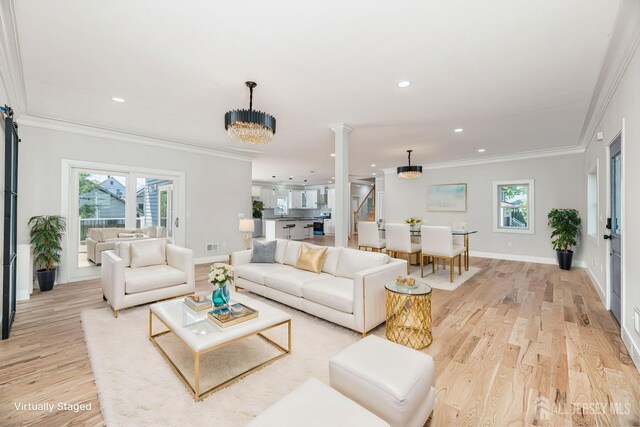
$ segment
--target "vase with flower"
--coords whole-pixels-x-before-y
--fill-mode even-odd
[[[419,230],[419,227],[422,221],[421,219],[417,218],[410,217],[410,218],[405,219],[405,223],[411,226],[411,230],[415,231]]]
[[[222,263],[216,263],[211,266],[209,274],[209,282],[213,285],[212,302],[215,307],[229,306],[229,286],[233,279],[233,267],[230,265]]]

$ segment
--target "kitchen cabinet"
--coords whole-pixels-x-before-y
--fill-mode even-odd
[[[259,198],[261,194],[261,188],[256,186],[252,186],[251,191],[251,196],[253,197],[257,197]]]
[[[266,209],[273,209],[275,206],[275,198],[273,189],[269,188],[260,188],[260,194],[259,199],[263,202],[265,210]]]
[[[317,209],[318,195],[318,191],[316,190],[306,190],[304,194],[303,195],[303,208],[313,209]]]
[[[302,197],[303,191],[301,190],[289,190],[289,205],[288,205],[290,209],[299,209],[303,207],[302,204]]]
[[[327,192],[327,205],[328,209],[333,210],[335,207],[335,190],[334,188],[330,188]]]
[[[325,219],[324,222],[324,231],[325,235],[335,235],[335,220],[331,219]]]

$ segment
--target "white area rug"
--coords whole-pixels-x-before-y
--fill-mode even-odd
[[[425,278],[421,278],[420,266],[412,266],[410,276],[428,284],[433,288],[443,290],[452,291],[456,289],[472,277],[481,270],[480,268],[469,266],[469,270],[466,272],[463,265],[462,269],[462,275],[458,275],[457,265],[454,270],[454,281],[450,283],[450,276],[448,266],[446,270],[443,270],[441,265],[434,275],[431,264],[424,267]]]
[[[179,425],[202,426],[243,426],[277,400],[312,376],[328,384],[328,361],[335,355],[361,338],[360,334],[250,293],[251,298],[262,300],[290,314],[292,318],[292,354],[287,356],[196,403],[172,368],[148,339],[148,306],[122,311],[118,319],[114,318],[111,309],[88,310],[82,313],[82,322],[104,418],[108,426],[172,426]],[[260,339],[252,338],[254,340],[227,347],[224,352],[215,351],[203,356],[201,369],[214,375],[231,377],[242,365],[255,362],[259,358],[267,359],[273,348]],[[164,343],[187,367],[193,364],[191,355],[185,351],[173,336],[167,335]],[[383,324],[372,333],[383,337],[385,329]]]

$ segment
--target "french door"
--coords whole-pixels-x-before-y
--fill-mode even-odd
[[[152,232],[158,237],[164,237],[180,246],[185,246],[185,225],[180,223],[180,213],[184,211],[184,173],[152,170],[85,162],[63,161],[63,174],[68,174],[67,189],[63,188],[63,198],[62,205],[67,207],[66,215],[69,224],[63,256],[61,282],[79,280],[100,275],[101,253],[105,245],[99,245],[95,242],[116,242],[121,238],[126,238],[133,232]]]

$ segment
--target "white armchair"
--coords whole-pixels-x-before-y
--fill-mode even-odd
[[[192,250],[167,243],[164,239],[149,239],[149,240],[129,242],[117,242],[114,251],[104,251],[102,261],[102,288],[104,296],[114,311],[115,318],[120,310],[139,305],[189,294],[195,292],[195,268]]]

